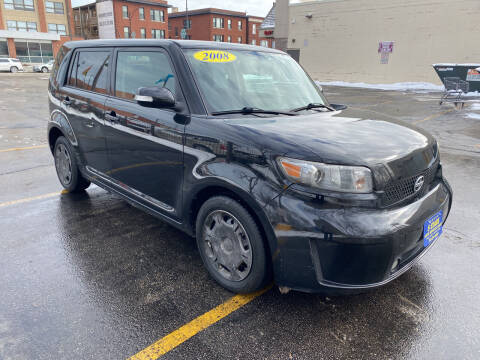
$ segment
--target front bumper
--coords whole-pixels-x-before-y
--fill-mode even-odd
[[[285,192],[266,208],[267,214],[275,232],[277,243],[272,259],[277,285],[308,292],[347,292],[381,286],[401,275],[415,264],[434,244],[424,247],[423,242],[423,223],[437,212],[443,210],[443,224],[451,208],[452,191],[445,179],[437,179],[428,192],[421,198],[405,206],[387,209],[378,209],[340,206],[316,199],[303,199],[292,192]]]

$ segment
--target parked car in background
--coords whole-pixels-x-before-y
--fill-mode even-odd
[[[0,58],[0,71],[8,71],[14,73],[18,72],[19,71],[24,71],[24,69],[19,59],[13,58]]]
[[[40,72],[47,73],[51,71],[54,64],[54,60],[53,59],[49,61],[49,62],[33,66],[33,71],[36,72]]]

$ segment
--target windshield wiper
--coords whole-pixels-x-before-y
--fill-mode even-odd
[[[334,111],[334,109],[324,104],[316,103],[309,103],[308,105],[294,109],[290,110],[292,112],[298,112],[304,110],[308,110],[318,108],[323,108],[327,109],[331,111]]]
[[[239,109],[228,110],[222,111],[213,112],[210,114],[214,115],[235,114],[245,114],[262,113],[266,114],[287,115],[292,116],[297,115],[291,112],[272,110],[265,110],[257,108],[247,107],[243,107],[245,108]]]

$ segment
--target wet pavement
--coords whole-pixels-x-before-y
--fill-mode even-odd
[[[234,295],[221,288],[205,273],[193,239],[158,220],[132,207],[117,197],[93,185],[85,194],[62,194],[48,147],[37,147],[46,143],[46,127],[48,114],[45,76],[41,74],[0,74],[0,300],[0,359],[125,359]],[[355,296],[330,297],[292,292],[282,295],[274,288],[192,338],[165,355],[166,359],[249,359],[367,359],[480,359],[480,229],[480,118],[480,111],[470,105],[459,111],[448,105],[438,106],[439,93],[394,92],[332,87],[325,88],[329,100],[411,122],[432,132],[439,140],[444,171],[454,190],[454,204],[441,239],[421,261],[400,278],[379,289]],[[35,147],[29,150],[1,151],[17,147]],[[43,199],[29,199],[47,194]]]

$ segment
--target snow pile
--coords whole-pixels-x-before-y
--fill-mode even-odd
[[[315,81],[317,85],[335,86],[376,89],[382,90],[403,91],[444,91],[444,85],[436,85],[431,83],[421,82],[408,82],[388,84],[379,84],[357,83],[352,83],[340,81],[325,82]]]
[[[467,113],[466,116],[467,118],[480,120],[480,114],[474,113]]]
[[[472,103],[472,106],[471,104],[470,109],[475,111],[476,109],[476,111],[480,110],[480,103]]]

